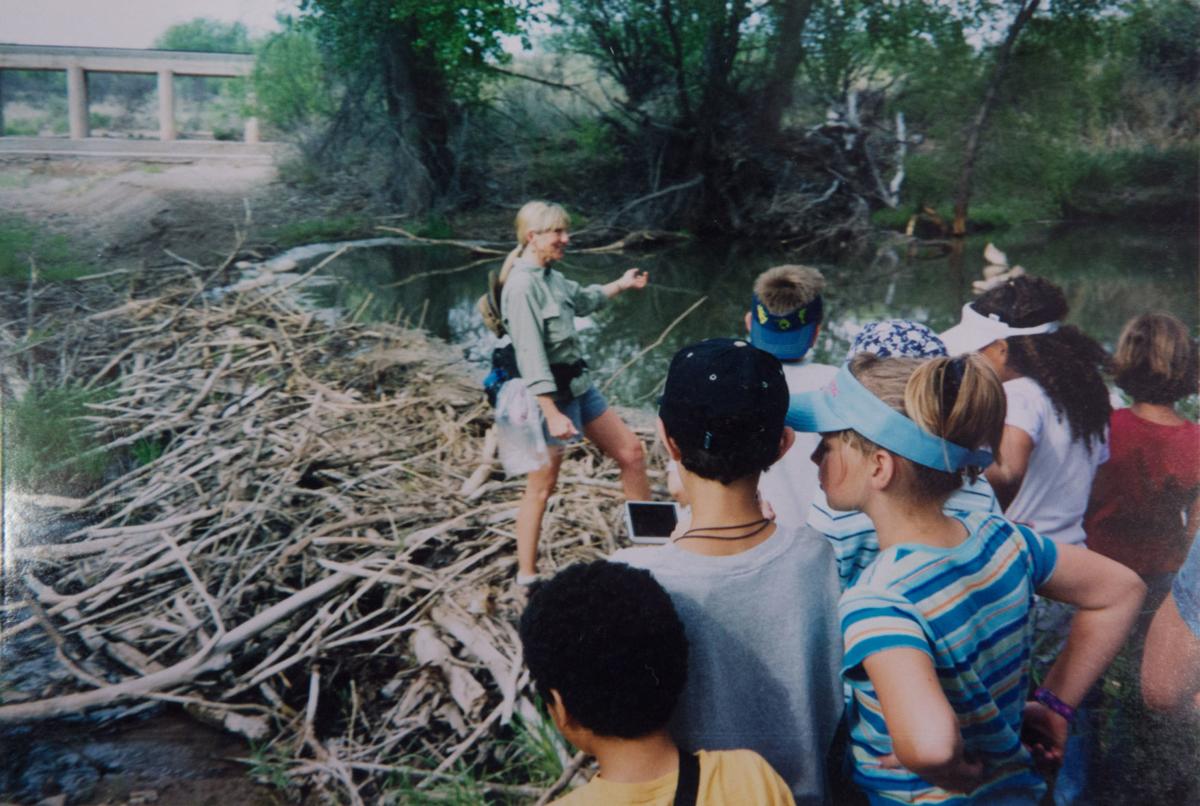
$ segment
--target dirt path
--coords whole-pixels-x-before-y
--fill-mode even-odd
[[[234,227],[243,224],[249,207],[252,223],[248,248],[267,246],[262,239],[275,227],[287,222],[336,214],[363,206],[342,195],[310,192],[280,181],[278,167],[263,160],[161,157],[135,158],[39,156],[0,153],[0,215],[17,215],[66,235],[88,256],[107,269],[168,263],[164,248],[206,265],[227,255],[234,238]]]

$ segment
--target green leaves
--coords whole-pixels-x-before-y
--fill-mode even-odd
[[[251,53],[253,49],[246,26],[239,22],[229,23],[207,18],[199,17],[187,22],[171,26],[155,40],[154,47],[160,49],[206,52]]]
[[[461,0],[457,2],[408,0],[302,0],[302,21],[341,63],[365,69],[379,59],[377,51],[390,38],[400,38],[420,72],[436,76],[452,90],[458,100],[473,100],[489,63],[504,63],[509,58],[503,47],[505,37],[518,34],[536,5],[535,0]]]

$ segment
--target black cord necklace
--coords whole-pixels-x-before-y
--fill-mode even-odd
[[[698,538],[733,541],[752,537],[760,533],[774,522],[766,517],[747,523],[729,526],[711,527],[700,527],[688,530],[671,541],[675,542],[687,538]],[[725,531],[750,528],[757,527],[744,534],[736,535],[722,535],[698,533],[706,530],[717,531]]]

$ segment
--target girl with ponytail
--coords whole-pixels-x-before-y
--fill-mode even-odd
[[[1074,709],[1117,652],[1137,614],[1145,588],[1136,575],[1116,562],[1077,546],[1062,545],[993,513],[944,511],[943,504],[965,479],[982,473],[1002,447],[1005,418],[1005,390],[985,359],[975,355],[921,361],[861,354],[850,361],[825,390],[792,396],[787,425],[822,435],[814,456],[822,488],[832,508],[865,511],[876,528],[881,553],[843,594],[839,607],[845,650],[843,671],[852,694],[847,709],[856,782],[873,802],[1037,803],[1046,786],[1034,767],[1060,763]],[[1033,632],[1031,616],[1035,593],[1079,606],[1067,644],[1028,703]]]

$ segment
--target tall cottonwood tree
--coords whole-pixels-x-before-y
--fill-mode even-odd
[[[321,154],[329,158],[355,137],[375,152],[383,151],[384,182],[392,199],[407,212],[423,212],[458,188],[460,159],[454,145],[464,106],[475,99],[489,64],[506,61],[501,37],[517,34],[534,0],[301,0],[301,25],[311,30],[341,74],[345,85],[339,112],[334,116]],[[374,113],[381,108],[382,120]]]

